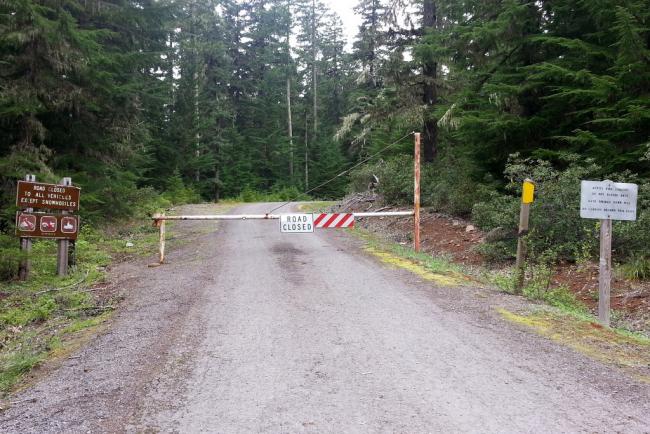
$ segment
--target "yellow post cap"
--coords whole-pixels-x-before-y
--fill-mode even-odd
[[[529,179],[527,179],[523,182],[522,197],[522,203],[526,204],[530,204],[534,201],[534,197],[535,185],[533,181]]]

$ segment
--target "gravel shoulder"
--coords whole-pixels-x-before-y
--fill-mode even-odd
[[[650,387],[616,370],[508,322],[495,311],[498,307],[514,310],[526,308],[524,300],[476,287],[440,287],[407,271],[389,267],[363,251],[361,241],[342,232],[323,232],[307,235],[281,235],[275,222],[184,222],[171,232],[190,241],[169,249],[168,264],[158,268],[146,268],[151,259],[122,264],[111,272],[125,299],[108,328],[39,383],[14,397],[17,404],[0,415],[0,432],[406,432],[650,432]],[[264,213],[269,204],[244,205],[232,212]],[[208,206],[187,211],[210,213]]]

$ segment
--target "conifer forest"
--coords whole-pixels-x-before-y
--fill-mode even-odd
[[[305,192],[413,131],[422,131],[424,167],[423,203],[455,215],[473,216],[485,228],[498,226],[499,210],[493,210],[523,176],[532,176],[563,192],[562,178],[614,178],[639,182],[644,193],[650,174],[650,2],[639,0],[359,0],[354,10],[360,23],[353,41],[347,39],[338,13],[318,0],[6,0],[0,1],[0,183],[3,231],[12,232],[15,181],[34,172],[40,181],[56,182],[66,175],[85,190],[81,214],[91,220],[119,218],[133,212],[134,206],[166,193],[186,201],[210,201],[278,191],[284,199]],[[411,185],[404,170],[412,153],[412,139],[402,140],[359,169],[311,193],[313,198],[339,198],[357,186],[367,187],[367,176],[378,175],[383,193],[394,203],[408,203]]]
[[[0,0],[0,433],[154,432],[293,433],[650,432],[650,0]]]

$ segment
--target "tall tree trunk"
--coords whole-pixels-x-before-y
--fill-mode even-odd
[[[201,153],[200,148],[201,135],[199,130],[200,126],[199,96],[199,74],[197,69],[194,74],[194,105],[195,127],[195,155],[197,159],[197,164]],[[198,183],[200,180],[200,170],[197,166],[195,174],[195,181]],[[198,68],[198,60],[196,66]]]
[[[197,164],[198,164],[198,160],[201,154],[200,145],[201,138],[200,133],[199,89],[199,53],[197,37],[197,28],[196,21],[197,23],[196,10],[196,0],[192,4],[191,15],[192,13],[192,36],[193,44],[194,66],[195,69],[193,77],[194,81],[194,114],[195,136],[195,155],[197,159]],[[200,180],[200,168],[197,166],[195,173],[195,180],[198,184]]]
[[[287,1],[287,9],[288,19],[286,37],[286,52],[287,66],[286,88],[287,110],[288,135],[289,141],[289,151],[290,155],[289,162],[289,169],[291,182],[293,183],[294,173],[294,156],[293,133],[292,121],[291,102],[291,48],[290,44],[291,26],[291,1]]]
[[[375,75],[376,42],[377,32],[377,1],[373,0],[372,4],[371,21],[371,34],[369,50],[369,73],[373,88],[377,88],[377,81]]]
[[[289,167],[290,177],[293,182],[294,174],[294,157],[293,134],[292,122],[291,103],[291,80],[289,76],[287,76],[286,84],[287,100],[287,117],[288,127],[289,149],[290,154],[289,163]]]
[[[308,191],[309,185],[309,163],[308,140],[308,109],[305,109],[305,125],[304,148],[304,166],[305,188],[305,192]]]
[[[438,133],[437,119],[434,118],[431,113],[438,100],[438,91],[436,82],[438,65],[436,61],[427,61],[423,66],[423,101],[426,107],[424,115],[425,119],[423,127],[423,154],[425,162],[432,162],[437,155]],[[434,0],[424,0],[423,5],[423,34],[436,28],[437,22],[436,4]]]
[[[317,97],[318,93],[317,88],[317,84],[316,47],[316,7],[315,0],[312,0],[311,34],[312,74],[313,102],[313,126],[314,138],[315,140],[318,130],[318,108]]]

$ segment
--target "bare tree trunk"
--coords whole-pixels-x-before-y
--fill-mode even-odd
[[[200,142],[201,138],[199,130],[200,126],[199,99],[199,56],[198,43],[196,35],[197,30],[196,27],[196,1],[192,3],[192,38],[194,43],[193,45],[195,70],[193,75],[194,83],[194,115],[195,137],[195,155],[197,158],[197,163],[200,156]],[[198,184],[200,180],[200,170],[197,166],[195,174],[195,180]]]
[[[286,88],[287,96],[287,112],[288,128],[289,148],[290,154],[289,163],[289,167],[290,177],[293,181],[294,171],[294,157],[293,134],[292,122],[291,103],[291,80],[289,76],[287,76]]]
[[[286,86],[287,110],[288,135],[289,141],[289,169],[291,182],[293,183],[294,173],[294,156],[293,133],[292,121],[291,102],[291,49],[290,45],[291,23],[291,1],[287,1],[287,8],[288,20],[286,38],[287,71]]]
[[[305,154],[304,161],[304,165],[305,187],[305,191],[307,191],[309,187],[309,163],[308,140],[308,108],[305,111],[305,122],[304,153]]]
[[[201,138],[199,130],[200,121],[199,104],[199,74],[197,69],[194,74],[194,78],[195,82],[194,89],[195,129],[196,127],[195,138],[195,154],[198,160],[200,156],[200,142]],[[197,183],[200,181],[200,169],[197,167],[195,174],[195,179]],[[198,67],[198,59],[195,66]]]
[[[373,0],[372,6],[371,27],[371,34],[369,52],[370,56],[369,63],[369,72],[372,84],[375,89],[377,86],[377,81],[375,75],[376,42],[377,28],[377,1]]]
[[[437,152],[438,133],[437,120],[430,114],[438,101],[438,91],[436,82],[437,78],[437,71],[438,67],[437,62],[431,61],[427,61],[423,66],[423,101],[427,108],[423,128],[423,153],[425,162],[431,162],[435,159]],[[436,27],[437,21],[436,5],[435,0],[424,0],[423,5],[423,33]]]
[[[314,139],[316,139],[316,135],[318,131],[318,108],[317,97],[318,93],[317,88],[317,77],[316,54],[317,53],[316,46],[316,7],[315,0],[312,0],[312,12],[311,29],[312,73],[313,101],[313,125]]]

